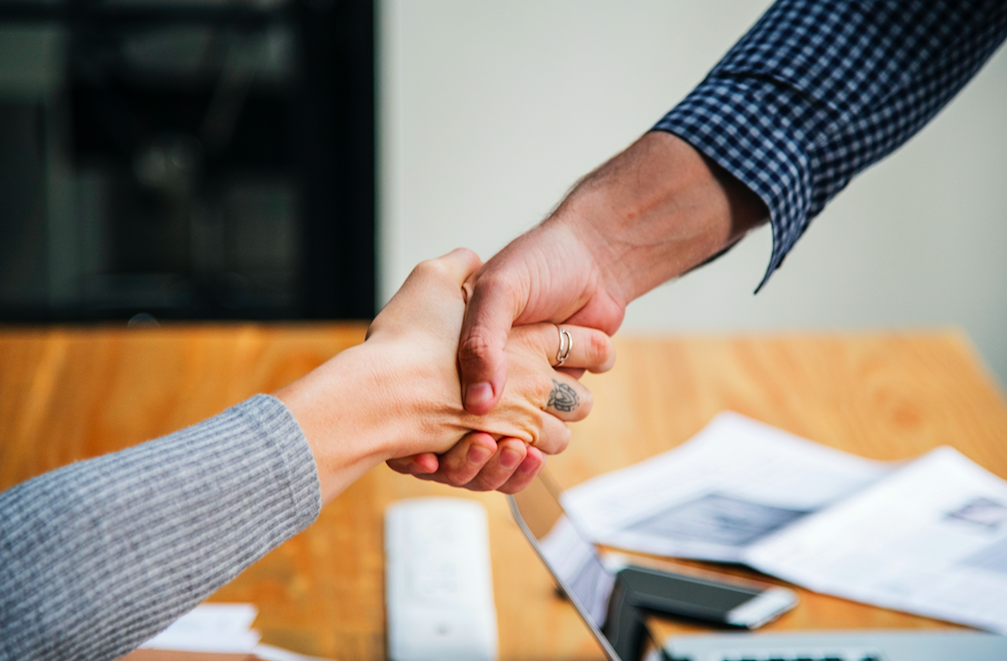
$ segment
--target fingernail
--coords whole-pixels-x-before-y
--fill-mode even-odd
[[[519,472],[523,474],[536,473],[541,464],[541,463],[536,461],[531,457],[529,456],[522,462],[519,468]]]
[[[510,449],[504,449],[500,457],[500,462],[501,466],[507,469],[514,469],[523,458],[520,453]]]
[[[482,466],[488,460],[492,453],[489,449],[483,446],[474,445],[469,448],[467,455],[467,459],[469,463]]]
[[[481,382],[469,386],[466,392],[466,406],[470,407],[479,406],[492,400],[492,390],[491,385],[487,382]]]

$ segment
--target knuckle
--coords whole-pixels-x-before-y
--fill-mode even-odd
[[[474,279],[474,287],[475,291],[504,289],[509,287],[511,279],[507,274],[501,273],[498,269],[488,265],[482,269]]]
[[[555,450],[552,454],[559,454],[566,450],[570,442],[572,434],[569,428],[564,425],[561,430],[557,432],[557,436],[555,444]]]
[[[454,487],[461,487],[466,485],[470,482],[471,476],[465,474],[461,471],[455,470],[446,470],[442,475],[444,483]]]
[[[545,408],[552,399],[556,381],[549,377],[543,379],[537,380],[533,388],[532,394],[536,401],[542,401],[542,408]]]
[[[478,265],[481,261],[477,253],[469,248],[463,247],[457,247],[450,254],[455,254],[466,260],[472,264]]]
[[[526,300],[528,293],[528,286],[521,277],[507,269],[502,269],[490,260],[472,279],[472,300],[480,307],[488,304],[499,305],[516,312],[522,307],[521,301]]]
[[[564,424],[560,423],[550,428],[549,432],[544,434],[541,443],[536,446],[540,451],[550,455],[560,454],[567,448],[571,439],[571,430]]]
[[[490,340],[488,336],[480,332],[476,331],[471,334],[462,341],[459,346],[459,360],[464,364],[472,364],[481,365],[490,361],[496,355],[495,346]]]
[[[590,334],[587,344],[588,358],[591,364],[599,366],[605,365],[609,361],[612,351],[612,346],[610,338],[602,333],[599,332]]]
[[[421,262],[414,267],[412,274],[418,277],[435,277],[445,272],[446,268],[442,261],[438,259],[429,259]]]

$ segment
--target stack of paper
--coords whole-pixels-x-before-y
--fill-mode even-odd
[[[263,661],[326,661],[315,657],[308,657],[258,642],[261,636],[251,626],[257,614],[256,608],[250,604],[202,604],[177,620],[160,634],[141,645],[140,650],[124,658],[146,659],[141,650],[160,650],[187,653],[202,653],[216,655],[226,655],[219,658],[235,658],[227,655],[235,655]]]
[[[891,464],[866,460],[830,449],[732,413],[724,413],[685,445],[639,464],[583,483],[563,494],[563,502],[579,526],[599,542],[627,549],[673,556],[745,563],[759,570],[821,592],[1007,633],[1007,482],[987,472],[950,447],[939,448],[915,461]]]
[[[163,632],[141,645],[141,649],[153,649],[194,652],[207,652],[229,654],[252,654],[260,639],[259,633],[250,628],[257,614],[256,608],[249,604],[201,604],[175,621]]]

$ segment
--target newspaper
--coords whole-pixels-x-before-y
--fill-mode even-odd
[[[941,446],[867,490],[781,532],[747,551],[745,562],[760,570],[821,592],[1007,634],[1007,484],[951,448]]]
[[[1007,633],[1007,482],[985,471],[950,447],[939,448],[912,462],[877,462],[842,453],[733,413],[722,413],[691,440],[680,447],[636,465],[591,480],[563,493],[563,504],[579,526],[599,542],[621,548],[670,556],[743,563],[810,589],[878,605]]]

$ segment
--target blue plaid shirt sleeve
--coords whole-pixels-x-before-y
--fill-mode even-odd
[[[653,129],[675,133],[727,170],[760,196],[770,211],[774,247],[763,285],[817,214],[855,175],[895,150],[924,126],[971,79],[1007,36],[1007,1],[927,0],[828,1],[820,0],[778,0],[687,97],[659,121]]]

